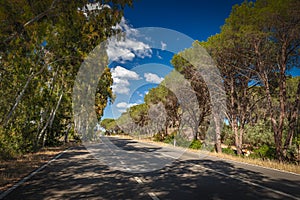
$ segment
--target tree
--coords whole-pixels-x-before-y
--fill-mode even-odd
[[[267,99],[267,104],[274,133],[274,138],[277,157],[281,161],[283,158],[283,133],[285,120],[287,120],[287,106],[286,83],[286,74],[287,70],[296,64],[297,66],[297,57],[299,56],[300,38],[299,34],[300,28],[300,24],[299,9],[296,8],[300,6],[300,2],[295,0],[283,1],[267,0],[269,1],[259,1],[255,3],[256,14],[260,20],[256,23],[254,23],[254,27],[255,33],[251,35],[253,48],[256,56],[255,62],[257,74],[264,86]],[[279,85],[279,114],[276,113],[275,102],[272,100],[272,96],[270,88],[270,75],[269,71],[273,72],[273,74],[278,71]],[[273,51],[269,51],[271,46]]]
[[[244,37],[245,28],[243,26],[244,21],[251,16],[253,3],[249,3],[245,2],[240,6],[235,6],[232,11],[224,26],[223,26],[220,34],[217,34],[208,38],[207,42],[201,42],[201,45],[205,47],[214,59],[222,75],[227,96],[227,111],[226,115],[235,137],[235,145],[237,149],[237,154],[241,155],[242,151],[243,138],[245,131],[245,125],[250,121],[249,118],[254,106],[257,102],[253,101],[253,90],[256,84],[255,75],[250,65],[252,57],[248,42]]]
[[[37,1],[5,1],[1,1],[0,17],[1,23],[0,40],[0,84],[1,104],[0,115],[1,113],[0,125],[1,133],[5,138],[9,138],[13,135],[17,135],[14,141],[10,140],[6,145],[8,146],[14,143],[19,144],[14,147],[15,151],[31,151],[34,146],[39,147],[59,139],[62,134],[68,133],[73,123],[72,102],[72,91],[77,72],[86,55],[100,43],[118,31],[113,28],[121,19],[125,5],[132,5],[132,0],[108,1],[93,1],[93,5],[98,5],[98,9],[92,9],[87,0],[73,1],[59,1],[55,0]],[[97,109],[99,116],[102,115],[103,107],[111,97],[110,86],[112,82],[109,78],[109,71],[105,70],[105,75],[108,79],[99,83],[99,88],[103,91],[98,90],[97,97]],[[105,2],[111,6],[104,6]]]
[[[111,86],[112,86],[113,82],[112,76],[109,68],[107,67],[106,67],[100,78],[97,89],[96,93],[95,102],[95,108],[98,120],[103,116],[104,109],[106,106],[109,98],[111,103],[114,99],[114,98]]]
[[[179,106],[177,98],[173,92],[165,86],[164,82],[163,82],[155,88],[152,88],[146,96],[145,94],[144,100],[147,105],[151,108],[152,105],[154,111],[155,110],[159,108],[160,108],[160,112],[159,116],[156,121],[155,126],[157,126],[156,130],[162,134],[162,138],[164,138],[167,134],[168,136],[168,128],[175,128],[177,125],[179,128],[179,115],[178,110]],[[172,75],[170,74],[166,76],[165,80]],[[164,127],[160,127],[163,122],[165,122]],[[157,105],[158,106],[154,109],[153,105]],[[164,115],[166,116],[162,116],[160,115]]]
[[[198,139],[198,129],[200,125],[206,127],[209,122],[208,118],[211,113],[213,122],[212,125],[214,125],[213,132],[213,138],[217,152],[221,152],[221,131],[220,127],[223,120],[223,115],[225,107],[224,103],[225,99],[225,95],[222,81],[221,76],[212,59],[205,49],[200,45],[198,41],[195,41],[191,48],[185,50],[174,56],[171,62],[179,73],[183,74],[185,79],[190,82],[191,86],[190,92],[193,92],[196,99],[191,96],[184,100],[193,100],[190,102],[197,102],[197,105],[191,105],[184,106],[184,110],[187,111],[190,119],[189,121],[193,128],[194,139]],[[206,134],[206,136],[211,136],[211,134]]]
[[[293,138],[295,138],[298,136],[294,134],[300,129],[296,125],[300,126],[299,122],[300,104],[300,77],[295,77],[297,78],[293,78],[287,79],[287,95],[289,96],[287,109],[288,113],[287,119],[288,123],[288,131],[284,145],[284,150],[283,152],[286,157],[287,153],[288,149],[292,147]]]
[[[215,57],[220,66],[224,69],[223,72],[224,81],[228,83],[227,92],[230,98],[228,106],[232,128],[235,132],[239,123],[242,126],[244,120],[248,109],[255,107],[248,103],[251,98],[246,94],[249,89],[249,81],[256,80],[264,90],[264,94],[266,99],[268,110],[268,117],[272,125],[272,129],[274,133],[274,139],[277,157],[279,160],[283,160],[283,134],[285,120],[294,121],[296,115],[291,115],[290,120],[287,116],[288,110],[287,111],[286,78],[287,70],[293,66],[298,66],[297,60],[299,56],[299,20],[299,1],[293,0],[284,1],[282,0],[259,0],[254,3],[250,2],[245,2],[239,6],[235,6],[225,24],[222,28],[222,32],[208,40],[208,47],[213,46],[212,54],[215,50]],[[236,146],[240,146],[242,139],[237,138]],[[277,93],[278,95],[279,105],[274,98]],[[278,84],[278,93],[275,90]],[[227,71],[228,65],[230,70]]]

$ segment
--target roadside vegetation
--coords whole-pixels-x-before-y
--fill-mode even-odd
[[[0,102],[0,160],[13,159],[27,153],[35,152],[44,147],[60,145],[61,139],[68,143],[69,137],[75,137],[79,135],[74,129],[74,118],[72,108],[72,92],[77,73],[84,59],[96,46],[120,30],[113,27],[121,20],[125,6],[132,6],[132,0],[97,1],[79,0],[80,1],[34,0],[30,1],[24,0],[13,1],[7,0],[1,0],[0,7]],[[106,67],[98,84],[98,89],[95,95],[95,111],[99,120],[107,103],[112,96],[112,79],[110,70]],[[111,5],[103,7],[102,3]]]
[[[33,153],[29,153],[21,155],[15,156],[14,159],[5,160],[1,160],[0,165],[0,191],[4,191],[9,188],[11,187],[23,178],[33,171],[49,161],[50,160],[56,155],[66,149],[80,144],[73,141],[66,144],[55,147],[46,147],[37,152]]]
[[[132,106],[117,119],[103,119],[101,125],[107,130],[107,134],[124,133],[141,138],[151,138],[155,141],[173,143],[175,139],[178,146],[186,146],[190,144],[192,148],[202,148],[234,156],[242,157],[247,155],[249,159],[280,162],[292,164],[299,168],[300,158],[300,77],[291,77],[290,70],[294,68],[299,68],[300,33],[300,2],[296,0],[258,0],[254,3],[248,1],[233,7],[229,17],[225,21],[220,33],[210,37],[205,41],[195,41],[192,47],[183,51],[174,56],[170,63],[174,66],[174,71],[167,75],[162,83],[145,95],[143,104]],[[192,65],[186,58],[190,60],[197,59],[199,45],[205,48],[213,59],[220,72],[226,95],[226,107],[222,130],[214,130],[214,137],[208,139],[208,132],[214,115],[211,104],[211,99],[207,84],[199,74],[197,66]],[[191,83],[198,105],[191,109],[178,99],[182,95],[186,95],[184,86],[174,94],[169,88],[168,80],[177,80],[176,71]],[[200,111],[196,116],[194,110]],[[184,136],[188,131],[188,137]]]
[[[226,20],[219,34],[212,36],[205,41],[195,41],[192,47],[179,53],[170,61],[174,69],[159,86],[150,90],[144,99],[144,103],[129,108],[117,119],[104,119],[100,122],[107,134],[126,133],[133,136],[149,138],[156,141],[174,144],[195,149],[205,149],[240,159],[248,154],[247,160],[292,164],[299,169],[300,157],[300,77],[291,77],[290,70],[299,66],[300,48],[300,0],[258,0],[254,3],[246,1],[240,5],[234,6],[230,15]],[[35,166],[34,156],[26,157],[47,147],[53,147],[68,143],[70,138],[78,139],[78,132],[74,128],[74,118],[72,108],[72,92],[77,73],[83,61],[96,46],[121,30],[116,29],[116,24],[121,21],[125,6],[132,6],[132,0],[123,0],[103,1],[111,5],[95,9],[86,6],[88,0],[70,1],[44,0],[20,1],[2,0],[0,6],[0,144],[1,176],[6,180],[16,176],[3,171],[14,166],[24,166],[31,162]],[[214,115],[211,99],[207,84],[199,74],[197,66],[192,65],[186,58],[197,59],[199,46],[205,48],[214,61],[220,73],[226,97],[225,119],[220,130],[215,129],[211,138],[207,138]],[[107,66],[99,82],[95,97],[95,110],[98,120],[102,117],[104,109],[109,102],[113,102],[114,96],[112,89],[113,80],[110,70]],[[178,73],[188,80],[194,93],[189,102],[179,102],[178,97],[186,95],[184,84],[178,86],[182,87],[176,94],[170,90],[168,83],[178,79]],[[199,102],[196,106],[187,106],[192,100]],[[50,157],[41,156],[42,162]],[[182,130],[187,130],[188,134],[184,135]],[[84,107],[83,103],[77,109]],[[192,114],[197,109],[197,115]],[[10,161],[12,165],[5,165]]]

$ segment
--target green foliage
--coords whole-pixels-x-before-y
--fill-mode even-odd
[[[229,146],[234,145],[234,135],[230,126],[224,124],[224,126],[222,130],[221,139],[221,140],[224,144]]]
[[[271,128],[267,123],[263,121],[258,121],[254,126],[248,125],[246,127],[246,132],[244,140],[245,143],[250,145],[256,147],[264,145],[274,145],[274,140],[270,139],[273,138],[273,132]]]
[[[106,132],[110,134],[112,134],[117,131],[118,131],[118,127],[117,122],[115,119],[106,118],[108,119],[103,119],[100,123],[101,126],[105,129],[106,129]]]
[[[164,143],[174,144],[172,143],[174,143],[174,139],[177,134],[177,131],[173,131],[172,133],[167,135],[164,139],[164,141],[163,139]]]
[[[100,120],[103,115],[103,113],[108,101],[109,98],[111,102],[115,99],[114,98],[111,86],[112,86],[113,82],[112,76],[109,68],[107,67],[106,67],[100,78],[96,92],[95,97],[95,109],[98,120]]]
[[[271,159],[275,159],[276,154],[275,154],[276,152],[274,147],[264,144],[265,145],[263,145],[257,149],[254,150],[254,153],[250,154],[250,157],[254,158],[258,158],[267,159],[265,158]]]
[[[197,149],[198,150],[202,148],[202,144],[200,140],[193,140],[189,147],[189,148],[193,149]]]
[[[210,143],[209,144],[203,143],[202,145],[202,149],[210,152],[215,152],[215,145]]]
[[[146,123],[148,116],[148,105],[146,104],[138,104],[140,105],[136,105],[129,108],[129,113],[131,117],[136,124],[144,125]]]
[[[45,145],[57,145],[62,137],[74,129],[72,106],[72,93],[76,76],[81,64],[88,54],[99,44],[118,31],[113,28],[121,19],[125,5],[132,6],[132,0],[104,1],[111,4],[111,8],[105,8],[97,10],[91,10],[84,13],[82,9],[89,1],[85,0],[75,1],[59,1],[47,0],[43,1],[35,0],[31,1],[21,0],[3,0],[0,4],[0,56],[1,60],[0,73],[0,117],[0,148],[4,155],[12,155],[36,150]],[[106,68],[99,82],[96,96],[95,109],[99,120],[103,114],[103,110],[109,99],[113,99],[111,88],[112,82],[110,71]]]
[[[234,150],[228,147],[229,148],[222,148],[222,153],[235,156],[237,155],[234,151]]]
[[[166,143],[173,145],[182,147],[187,148],[190,146],[191,142],[191,141],[179,134],[177,133],[179,132],[175,131],[170,134],[169,134],[164,138],[163,142]],[[196,148],[196,143],[195,146]]]
[[[172,142],[174,142],[175,139],[175,145],[178,146],[182,147],[187,148],[190,146],[191,142],[190,140],[186,138],[179,135],[177,135]]]

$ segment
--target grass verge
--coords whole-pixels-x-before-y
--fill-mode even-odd
[[[50,147],[42,149],[39,152],[26,154],[11,160],[1,160],[0,163],[0,190],[1,192],[5,191],[31,172],[33,171],[47,162],[60,152],[72,146],[78,145],[74,143],[69,143],[67,144],[62,146],[54,147]]]
[[[269,168],[280,170],[284,171],[291,172],[298,174],[300,174],[300,166],[296,164],[285,163],[281,163],[277,161],[273,160],[264,160],[256,158],[257,159],[252,158],[235,156],[230,155],[222,153],[210,153],[210,155],[214,156],[219,158],[226,159],[234,161],[242,162],[244,163],[256,165]]]

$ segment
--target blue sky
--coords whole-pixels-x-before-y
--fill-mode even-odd
[[[121,44],[116,45],[116,41],[112,41],[112,49],[108,53],[112,61],[109,66],[112,70],[114,81],[113,90],[117,97],[112,105],[108,105],[105,110],[103,118],[118,118],[123,111],[130,106],[142,103],[144,96],[149,89],[157,86],[172,69],[170,62],[173,55],[189,47],[194,40],[204,41],[210,36],[220,32],[220,27],[224,24],[225,20],[229,15],[233,5],[242,3],[245,0],[211,0],[207,1],[197,0],[176,1],[172,0],[139,0],[134,2],[134,8],[125,7],[124,18],[119,26],[128,34],[128,40]],[[141,27],[160,27],[170,29],[179,32],[158,31],[158,34],[143,38],[141,42],[136,38]],[[151,37],[156,39],[156,44],[155,48],[149,43]],[[294,70],[293,75],[300,76],[300,70]],[[183,39],[179,39],[183,33]],[[175,43],[175,47],[171,46]]]
[[[233,5],[242,3],[245,0],[188,0],[184,1],[164,0],[139,0],[134,2],[134,6],[133,9],[127,7],[124,13],[126,18],[135,28],[142,27],[160,27],[169,28],[183,33],[193,38],[201,41],[206,39],[210,36],[220,32],[220,28],[224,23],[225,19],[229,16]]]

